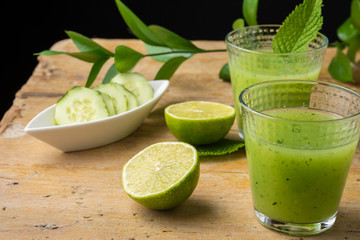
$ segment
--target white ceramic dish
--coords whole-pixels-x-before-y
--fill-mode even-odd
[[[157,80],[155,81],[148,81],[154,90],[154,95],[153,99],[133,109],[120,114],[105,118],[88,122],[65,125],[54,125],[54,116],[55,104],[44,110],[31,120],[25,128],[24,131],[28,134],[64,152],[78,151],[97,147],[112,143],[126,137],[136,130],[142,123],[144,119],[148,116],[152,109],[165,92],[169,85],[169,80]]]

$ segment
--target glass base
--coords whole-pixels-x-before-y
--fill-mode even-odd
[[[259,222],[266,227],[286,234],[298,236],[305,236],[318,234],[323,232],[331,228],[335,222],[336,218],[336,214],[334,215],[330,218],[325,221],[316,223],[305,224],[287,223],[274,220],[268,217],[255,209],[255,214]]]

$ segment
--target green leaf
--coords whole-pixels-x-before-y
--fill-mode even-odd
[[[352,38],[356,37],[356,35],[360,34],[360,31],[353,25],[351,20],[349,16],[349,18],[343,22],[337,30],[337,35],[340,40],[345,42],[349,42]]]
[[[181,50],[179,49],[171,49],[167,47],[157,46],[150,45],[145,43],[145,47],[148,53],[148,56],[150,56],[155,60],[159,62],[165,62],[169,60],[170,59],[181,56],[188,58],[189,58],[194,54],[186,52],[181,52]]]
[[[45,50],[39,53],[35,53],[35,55],[41,55],[48,56],[64,54],[78,59],[86,62],[90,62],[92,63],[96,62],[99,58],[103,58],[105,56],[96,51],[97,50],[86,52],[66,52],[49,50]]]
[[[147,44],[163,46],[166,44],[161,40],[147,27],[147,25],[140,20],[126,5],[119,0],[115,0],[119,11],[125,22],[135,36],[144,42],[149,43]]]
[[[202,145],[198,145],[194,146],[197,150],[199,156],[216,156],[228,154],[232,153],[239,150],[241,148],[245,145],[243,142],[227,139],[223,139],[213,144]]]
[[[115,62],[116,68],[120,73],[126,72],[133,68],[137,63],[140,59],[144,57],[144,55],[126,46],[120,46],[116,47],[115,54]]]
[[[103,83],[107,83],[110,82],[113,77],[119,73],[119,72],[116,68],[116,67],[115,63],[113,63],[108,70],[103,80]]]
[[[242,28],[245,26],[245,22],[243,18],[239,18],[237,19],[233,22],[232,27],[233,30],[237,29]]]
[[[356,56],[357,54],[360,50],[360,32],[359,34],[350,40],[349,39],[349,44],[347,54],[346,54],[350,61],[354,63],[356,63]]]
[[[353,25],[358,29],[360,29],[360,0],[352,0],[351,7],[351,20]]]
[[[304,0],[304,2],[296,7],[285,20],[279,30],[276,34],[273,41],[273,48],[274,52],[282,53],[299,52],[306,51],[310,42],[315,38],[322,26],[323,22],[323,18],[321,15],[322,0]]]
[[[164,63],[162,67],[160,69],[154,79],[155,80],[167,79],[171,79],[172,76],[178,68],[184,61],[188,59],[188,58],[181,56],[180,57],[176,57],[171,59]]]
[[[349,59],[342,51],[341,47],[337,47],[337,51],[336,55],[332,60],[329,66],[328,70],[331,76],[336,80],[343,82],[354,82],[352,71],[351,63]]]
[[[113,56],[114,54],[103,47],[92,40],[88,38],[81,34],[77,33],[73,31],[65,31],[66,33],[72,40],[76,46],[80,51],[81,52],[85,52],[96,51],[100,54],[109,56]]]
[[[219,73],[219,78],[225,81],[230,81],[230,77],[229,64],[227,63],[225,63],[221,69]]]
[[[102,67],[104,64],[108,59],[109,58],[103,57],[105,58],[100,58],[94,63],[88,76],[88,78],[85,87],[90,87],[95,80]]]
[[[242,9],[243,15],[248,25],[258,25],[257,20],[258,1],[259,0],[244,0],[243,2]]]
[[[156,25],[150,25],[149,28],[153,33],[165,43],[168,48],[173,49],[178,49],[185,50],[196,53],[197,52],[202,52],[202,50],[197,47],[190,41],[167,29],[163,27]]]

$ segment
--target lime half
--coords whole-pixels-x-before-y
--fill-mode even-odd
[[[147,208],[159,210],[169,209],[179,205],[188,199],[197,186],[200,172],[197,152],[195,148],[188,144],[180,142],[164,142],[151,145],[137,154],[125,164],[122,174],[122,180],[124,191],[133,199]]]
[[[169,129],[174,136],[181,141],[197,145],[214,143],[223,138],[230,130],[235,120],[235,109],[231,106],[224,104],[214,102],[200,101],[189,101],[175,104],[168,106],[165,110],[165,117],[166,123]]]

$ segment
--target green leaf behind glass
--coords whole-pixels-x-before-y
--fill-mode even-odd
[[[178,68],[184,61],[188,59],[188,58],[181,56],[179,56],[171,59],[164,63],[163,65],[158,72],[154,79],[155,80],[166,79],[170,79],[175,72]]]
[[[126,46],[120,46],[116,47],[115,54],[115,65],[117,70],[122,73],[128,71],[134,67],[140,59],[144,57],[144,55]]]
[[[360,0],[352,0],[351,7],[351,16],[352,24],[358,29],[360,29]]]
[[[245,22],[243,18],[239,18],[237,19],[233,22],[232,27],[233,30],[245,27]]]
[[[242,11],[243,11],[243,15],[247,24],[250,25],[258,25],[257,20],[258,1],[259,0],[243,0]]]
[[[225,81],[230,81],[230,77],[229,64],[227,63],[225,63],[221,69],[219,73],[219,78]]]
[[[350,17],[343,22],[337,30],[337,35],[340,40],[345,42],[349,42],[352,38],[356,37],[356,35],[360,34],[360,30],[357,29],[353,24],[350,18]]]
[[[359,32],[356,36],[349,40],[349,44],[347,52],[347,54],[346,54],[350,61],[351,61],[356,64],[356,56],[360,50],[360,34]]]
[[[304,2],[296,7],[285,20],[279,30],[276,34],[273,41],[273,48],[274,52],[283,53],[299,52],[306,51],[310,42],[315,38],[322,26],[323,22],[323,18],[321,14],[322,0],[304,0]]]
[[[336,55],[332,60],[329,66],[328,70],[331,76],[336,80],[343,82],[354,82],[352,71],[351,63],[349,59],[342,51],[341,47],[337,47],[337,51]]]

